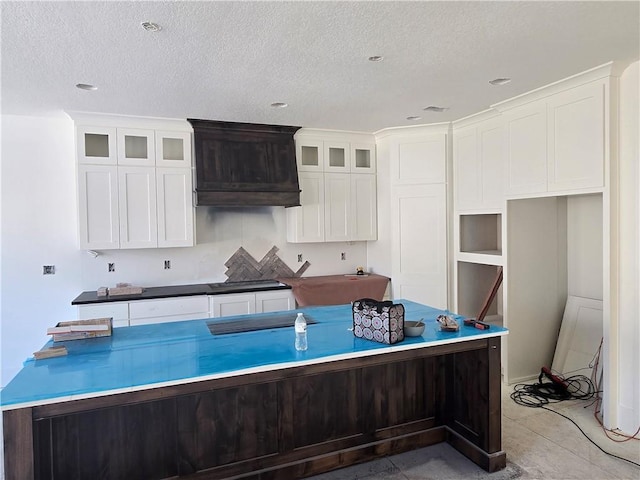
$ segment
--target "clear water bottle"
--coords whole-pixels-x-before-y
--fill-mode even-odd
[[[298,313],[294,324],[295,332],[295,346],[296,350],[301,351],[307,351],[307,325],[306,320],[302,313]]]

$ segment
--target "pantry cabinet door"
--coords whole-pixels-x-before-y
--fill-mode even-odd
[[[447,227],[446,188],[444,184],[403,186],[393,190],[392,195],[391,231],[393,294],[393,298],[403,298],[442,309],[447,309]]]
[[[102,165],[81,165],[78,168],[79,231],[79,241],[81,249],[92,250],[115,249],[120,248],[118,202],[118,184],[117,167]]]
[[[546,104],[543,100],[534,105],[515,109],[506,115],[507,146],[506,178],[506,195],[516,195],[542,193],[546,192],[547,186],[547,123]]]
[[[549,146],[548,169],[549,173],[548,184],[548,191],[560,191],[603,187],[604,183],[605,127],[604,106],[605,84],[599,81],[566,91],[551,97],[548,102],[548,122]]]
[[[194,239],[192,189],[191,168],[156,168],[158,236],[158,247],[185,247],[194,245]]]
[[[157,214],[155,168],[149,167],[118,167],[119,206],[120,222],[120,248],[152,248],[157,247]]]

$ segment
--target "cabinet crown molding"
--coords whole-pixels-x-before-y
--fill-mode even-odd
[[[617,62],[609,62],[607,63],[538,88],[527,92],[507,100],[491,105],[491,109],[495,109],[501,113],[534,101],[595,81],[619,76],[624,69],[623,63]]]
[[[391,127],[379,130],[374,133],[376,140],[378,140],[390,136],[409,136],[429,134],[449,133],[451,122],[442,122],[438,123],[395,127]]]
[[[107,114],[92,112],[65,111],[66,115],[70,117],[76,125],[85,125],[120,128],[135,128],[159,130],[165,130],[184,132],[194,132],[191,124],[185,119],[181,119],[154,117],[149,117],[133,116],[113,114]]]
[[[493,109],[489,109],[482,111],[454,121],[453,120],[452,124],[454,131],[458,129],[462,128],[478,123],[492,119],[500,116],[502,114],[498,111]]]

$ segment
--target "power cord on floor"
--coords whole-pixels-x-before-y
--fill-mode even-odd
[[[541,408],[559,415],[572,422],[585,437],[602,452],[608,455],[640,467],[640,464],[626,458],[607,452],[588,436],[576,422],[567,416],[545,406],[550,404],[570,400],[589,400],[598,398],[598,392],[592,380],[583,375],[577,375],[566,377],[556,374],[547,369],[543,368],[537,383],[529,384],[516,384],[510,396],[513,401],[519,405],[534,408]],[[544,376],[552,381],[543,382]]]

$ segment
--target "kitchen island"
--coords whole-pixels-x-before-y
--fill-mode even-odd
[[[407,320],[424,318],[427,326],[423,335],[390,346],[353,337],[350,305],[300,308],[315,323],[308,326],[309,350],[296,353],[293,344],[293,328],[278,328],[213,336],[209,325],[220,320],[209,319],[114,329],[112,337],[65,342],[69,356],[26,362],[24,367],[2,392],[5,448],[5,472],[8,479],[51,478],[300,478],[373,458],[446,441],[489,472],[505,467],[506,457],[501,448],[500,338],[507,330],[497,327],[484,331],[461,325],[459,333],[440,332],[435,317],[443,311],[400,299],[405,306]],[[228,318],[223,321],[259,322],[267,314]],[[293,323],[295,312],[288,312]]]

